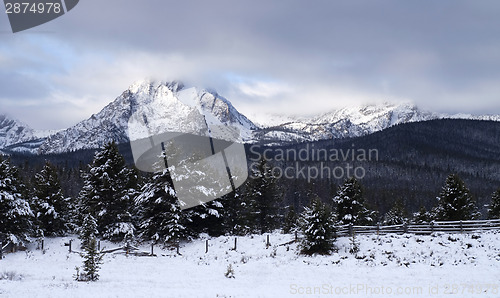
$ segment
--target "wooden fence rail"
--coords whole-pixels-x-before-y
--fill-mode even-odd
[[[415,224],[405,224],[385,226],[378,225],[372,226],[364,226],[346,225],[336,226],[336,236],[351,236],[355,234],[378,234],[401,233],[399,234],[407,233],[423,235],[428,235],[435,232],[458,233],[464,233],[480,231],[495,230],[500,230],[500,219],[492,220],[475,220],[453,221],[435,221],[427,223]],[[116,248],[111,250],[103,251],[105,254],[122,250],[127,254],[131,253],[136,255],[145,256],[155,256],[153,252],[153,244],[151,248],[151,253],[139,251],[139,249],[128,244],[123,247]],[[8,248],[11,243],[4,241],[0,241],[0,259],[9,250]],[[295,239],[291,241],[277,246],[289,245],[299,240],[296,232]],[[269,235],[267,235],[265,248],[271,247]],[[69,246],[69,252],[76,252],[71,249],[71,240],[64,245]],[[205,249],[208,254],[208,240],[207,240]],[[234,250],[236,250],[237,240],[235,237]],[[177,254],[180,247],[177,244]]]
[[[492,230],[500,230],[500,219],[496,219],[494,220],[478,220],[456,221],[435,221],[427,223],[415,224],[405,224],[386,226],[365,226],[343,225],[337,227],[337,236],[351,236],[354,234],[377,234],[400,233],[408,233],[424,235],[436,232],[459,233]]]

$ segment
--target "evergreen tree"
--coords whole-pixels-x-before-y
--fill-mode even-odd
[[[243,198],[243,207],[246,209],[245,214],[247,223],[252,232],[265,233],[270,232],[277,228],[280,220],[279,211],[279,204],[282,198],[282,195],[276,183],[276,179],[273,175],[271,167],[267,163],[265,159],[261,159],[255,168],[252,169],[251,175],[244,187]]]
[[[260,225],[258,219],[259,213],[259,209],[257,205],[257,201],[256,197],[258,194],[253,193],[249,186],[251,181],[247,181],[240,189],[240,195],[237,199],[236,206],[234,206],[232,217],[234,218],[233,223],[233,230],[236,235],[244,236],[252,233],[256,233],[261,231]]]
[[[196,237],[201,233],[207,233],[212,236],[221,236],[225,231],[223,215],[224,213],[224,205],[221,198],[214,199],[213,195],[230,189],[230,186],[226,185],[217,179],[220,175],[219,171],[214,168],[212,164],[198,161],[204,159],[204,153],[196,150],[188,154],[188,156],[184,156],[184,150],[172,143],[167,143],[164,149],[163,160],[159,162],[162,167],[168,166],[168,161],[172,160],[178,160],[176,164],[175,168],[176,190],[178,203],[180,207],[193,206],[188,209],[183,209],[182,214],[182,219],[180,223],[184,226],[184,230],[182,238],[191,236]],[[193,187],[192,182],[197,181],[197,187]],[[213,199],[207,201],[208,197]],[[178,159],[183,156],[181,160]]]
[[[90,214],[86,214],[83,219],[83,223],[79,230],[80,230],[79,237],[81,241],[81,247],[83,248],[87,247],[91,240],[97,237],[98,233],[97,227],[97,223],[94,217]]]
[[[188,229],[190,235],[195,236],[201,233],[207,233],[211,236],[217,237],[223,235],[227,230],[225,224],[224,216],[226,213],[223,197],[218,199],[213,200],[192,208],[188,210],[184,210],[188,219],[186,228]]]
[[[87,246],[85,247],[83,255],[84,259],[83,266],[83,274],[76,278],[81,281],[98,281],[99,277],[98,271],[100,270],[100,266],[102,263],[102,259],[104,255],[103,253],[97,250],[97,240],[94,238],[92,238]]]
[[[285,216],[283,226],[283,233],[293,233],[297,231],[298,227],[298,223],[299,217],[295,211],[295,208],[292,206],[290,206],[288,211],[286,215]]]
[[[34,176],[34,196],[33,200],[34,204],[34,209],[39,227],[43,232],[44,235],[49,236],[63,235],[71,229],[70,199],[64,197],[55,167],[48,162],[47,161],[42,170]]]
[[[139,211],[139,223],[140,237],[145,240],[153,240],[160,243],[175,242],[186,237],[187,233],[185,225],[186,221],[185,215],[181,210],[176,195],[170,175],[168,170],[164,169],[154,174],[150,182],[148,182],[143,186],[142,191],[134,201]]]
[[[488,218],[491,219],[500,219],[500,189],[499,189],[493,194],[492,198],[490,206],[489,204],[488,213]]]
[[[34,215],[28,202],[24,200],[22,195],[24,186],[19,178],[17,168],[11,166],[9,160],[3,160],[0,156],[0,234],[4,234],[7,238],[7,239],[15,244],[22,244],[30,241],[30,236],[33,232],[33,225],[32,223]]]
[[[220,200],[224,208],[222,209],[223,229],[225,234],[236,235],[246,235],[255,231],[256,231],[255,219],[257,214],[255,203],[256,204],[252,197],[245,197],[246,190],[244,190],[244,186],[222,197]]]
[[[138,175],[136,171],[126,167],[124,157],[119,153],[115,142],[110,142],[103,149],[95,154],[94,159],[87,172],[83,174],[84,184],[79,196],[80,214],[91,214],[97,221],[99,233],[104,239],[108,239],[114,241],[119,241],[134,234],[135,228],[133,224],[133,219],[131,211],[133,206],[133,198],[137,195],[138,183]]]
[[[240,192],[240,188],[235,191],[230,193],[223,196],[220,200],[225,209],[222,210],[223,228],[224,234],[239,235],[245,233],[241,227],[242,223],[241,224],[242,219],[241,215],[242,205],[241,207],[242,202]]]
[[[406,209],[400,200],[397,200],[392,208],[385,214],[383,222],[384,225],[397,225],[402,224],[408,222],[408,213]]]
[[[328,207],[323,204],[320,200],[316,198],[311,201],[310,205],[305,208],[300,217],[300,226],[303,233],[303,238],[300,245],[301,249],[301,253],[310,255],[315,253],[320,254],[329,254],[333,248],[334,236],[334,223],[332,213]]]
[[[431,220],[431,216],[424,206],[421,206],[418,212],[413,214],[413,222],[417,224],[421,224],[430,222]]]
[[[359,182],[354,178],[347,179],[342,186],[338,189],[337,194],[333,200],[337,207],[337,221],[342,225],[346,224],[361,225],[373,223],[375,214],[374,212],[367,209],[364,205],[364,201],[362,188]]]
[[[471,195],[470,192],[458,175],[454,174],[450,174],[447,179],[438,198],[438,204],[433,211],[435,220],[448,221],[469,220],[478,218],[480,214],[479,213],[476,204]]]

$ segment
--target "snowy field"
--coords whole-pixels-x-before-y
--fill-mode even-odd
[[[339,238],[336,243],[338,251],[330,256],[303,256],[298,254],[296,244],[277,246],[293,239],[293,235],[270,234],[271,246],[266,250],[266,235],[239,237],[237,251],[232,250],[235,237],[206,238],[183,244],[180,249],[181,257],[172,251],[155,247],[156,257],[138,257],[119,254],[106,254],[100,273],[100,280],[92,283],[77,282],[72,279],[76,266],[81,266],[82,258],[76,253],[68,254],[68,248],[64,245],[71,237],[46,239],[44,251],[39,250],[34,243],[28,251],[9,254],[0,262],[0,297],[213,297],[384,297],[388,296],[407,297],[500,297],[500,233],[488,233],[418,236],[413,235],[357,236],[360,251],[356,254],[350,253],[351,237]],[[227,278],[225,274],[230,263],[234,269],[234,278]],[[205,239],[209,239],[209,252],[205,254]],[[106,248],[114,248],[115,244],[105,243]],[[144,251],[149,251],[151,247],[143,246]],[[72,247],[79,247],[76,240]]]

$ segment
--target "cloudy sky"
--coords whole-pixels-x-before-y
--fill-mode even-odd
[[[12,34],[6,14],[0,15],[0,113],[6,113],[40,129],[55,129],[68,127],[99,111],[135,81],[146,78],[165,80],[182,80],[187,85],[213,88],[226,97],[244,114],[253,115],[265,113],[294,114],[319,113],[348,105],[365,103],[411,101],[425,109],[451,113],[500,114],[500,1],[421,0],[409,1],[392,0],[343,1],[325,0],[247,1],[91,0],[83,0],[69,13],[51,22],[24,32]]]

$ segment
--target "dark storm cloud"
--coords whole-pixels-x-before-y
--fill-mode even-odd
[[[134,80],[149,76],[165,79],[180,78],[197,85],[212,86],[246,112],[265,108],[271,112],[277,109],[287,112],[318,112],[352,103],[375,100],[395,100],[408,99],[427,108],[443,111],[500,113],[500,88],[497,83],[500,79],[500,7],[499,1],[296,1],[143,1],[117,0],[104,1],[84,0],[68,14],[39,28],[50,33],[38,45],[46,49],[52,44],[58,44],[60,61],[41,70],[35,64],[44,62],[33,59],[33,73],[43,75],[47,86],[69,96],[58,95],[87,106],[86,113],[109,102]],[[20,40],[29,38],[26,34],[8,38],[3,48],[16,52]]]

